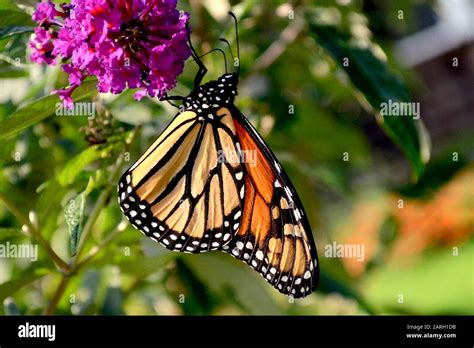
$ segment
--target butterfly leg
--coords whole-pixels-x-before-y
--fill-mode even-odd
[[[194,84],[194,88],[197,89],[200,85],[202,81],[208,70],[207,69],[202,62],[200,58],[196,52],[192,44],[190,34],[190,29],[188,25],[186,25],[188,38],[188,42],[191,50],[192,56],[197,65],[198,65],[199,69],[195,77]]]
[[[186,98],[185,97],[179,96],[168,96],[166,93],[165,96],[162,97],[158,100],[162,101],[166,101],[171,105],[179,109],[180,109],[180,106],[170,101],[174,100],[181,101],[182,101]]]

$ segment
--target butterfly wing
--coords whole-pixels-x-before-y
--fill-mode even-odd
[[[238,232],[230,244],[222,248],[235,257],[244,261],[257,271],[271,284],[282,293],[296,297],[304,297],[316,289],[319,278],[317,252],[307,218],[297,194],[287,175],[274,155],[251,124],[239,111],[236,107],[232,106],[228,109],[221,109],[222,112],[233,116],[237,137],[241,148],[245,175],[245,196],[242,215],[242,219]]]
[[[316,249],[308,222],[300,201],[289,179],[276,158],[250,123],[234,106],[227,108],[220,108],[211,119],[204,119],[191,111],[179,113],[155,142],[122,177],[119,183],[119,203],[124,213],[134,226],[149,237],[172,250],[197,253],[217,249],[221,249],[246,262],[282,293],[296,297],[303,297],[314,291],[318,282],[319,273]],[[246,162],[246,154],[254,154],[256,162]]]
[[[177,115],[154,143],[129,170],[125,172],[119,183],[119,203],[123,212],[135,227],[149,237],[172,250],[196,253],[217,249],[230,242],[237,230],[242,211],[244,192],[243,169],[237,157],[232,155],[238,152],[239,145],[233,120],[230,116],[205,119],[192,111],[185,111]]]

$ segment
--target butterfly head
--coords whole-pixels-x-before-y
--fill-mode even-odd
[[[237,94],[238,74],[236,73],[226,73],[216,80],[209,81],[193,91],[184,101],[184,109],[196,111],[199,113],[205,113],[211,110],[208,109],[217,109],[225,105],[232,104]]]

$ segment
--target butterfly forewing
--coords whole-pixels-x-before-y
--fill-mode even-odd
[[[186,111],[177,115],[155,142],[122,177],[119,184],[119,203],[126,216],[135,227],[154,240],[173,250],[196,253],[217,249],[230,242],[237,230],[242,210],[244,193],[243,168],[232,154],[238,153],[239,146],[235,133],[235,128],[231,118],[220,116],[216,114],[205,119],[193,111]]]

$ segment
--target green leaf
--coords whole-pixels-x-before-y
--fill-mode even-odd
[[[24,275],[20,275],[16,278],[6,282],[0,284],[0,302],[2,302],[8,297],[12,295],[23,287],[37,280],[44,276],[48,273],[48,269],[41,269],[35,270],[32,274]]]
[[[403,116],[398,117],[390,116],[381,116],[382,103],[395,102],[410,102],[410,96],[407,89],[399,77],[390,71],[386,63],[377,58],[370,49],[357,47],[351,43],[351,38],[338,31],[335,27],[318,24],[317,19],[309,15],[310,27],[315,36],[316,41],[323,47],[346,72],[352,83],[361,93],[380,117],[381,125],[384,130],[398,146],[402,149],[412,165],[416,179],[420,177],[424,169],[424,158],[428,157],[425,153],[430,150],[423,149],[419,130],[413,117]]]
[[[10,242],[12,238],[23,236],[20,229],[14,228],[0,228],[0,241],[6,240],[10,240]]]
[[[2,39],[0,39],[0,60],[12,65],[17,66],[27,63],[27,48],[29,40],[30,35],[26,33],[19,33],[13,36]]]
[[[354,290],[346,284],[327,272],[323,272],[320,276],[320,281],[321,285],[318,289],[319,292],[330,294],[333,293],[337,293],[347,298],[352,299],[357,302],[360,307],[365,310],[368,314],[373,315],[375,314],[374,309],[367,303],[365,299]]]
[[[59,99],[57,95],[49,95],[32,102],[21,108],[0,123],[0,139],[15,135],[21,131],[41,121],[55,113]],[[97,93],[95,80],[84,83],[74,91],[73,96],[74,101],[79,101],[91,97]]]
[[[15,2],[8,0],[0,0],[0,27],[13,26],[34,26],[34,22],[32,21],[31,17],[16,5]]]
[[[8,26],[0,28],[0,39],[2,39],[16,35],[26,33],[31,33],[34,31],[32,27],[28,26]]]
[[[10,66],[1,66],[0,69],[0,78],[13,78],[28,77],[30,73],[26,70],[17,68],[18,67]]]
[[[182,257],[195,276],[213,292],[221,295],[223,299],[231,298],[246,311],[251,314],[257,315],[275,315],[280,314],[280,309],[266,291],[275,291],[252,270],[241,262],[221,253],[208,253],[197,255],[183,255]],[[264,288],[261,284],[266,284]]]
[[[123,257],[118,260],[114,260],[114,264],[118,266],[122,272],[133,275],[135,277],[141,279],[146,277],[151,274],[155,273],[161,269],[172,260],[177,257],[176,253],[169,252],[161,250],[164,252],[156,256],[150,257],[139,256],[135,258],[127,257]]]
[[[66,186],[73,183],[78,174],[88,165],[101,157],[101,152],[97,149],[100,148],[96,145],[87,148],[83,151],[68,161],[58,176],[58,181],[62,186]]]
[[[17,6],[15,2],[11,0],[0,0],[0,10],[10,10],[14,11],[21,12],[21,9]]]
[[[64,212],[69,231],[70,241],[70,248],[71,256],[75,256],[79,242],[81,234],[82,228],[82,222],[85,203],[85,199],[84,194],[81,193],[73,199],[68,202],[65,208],[65,212]]]
[[[471,240],[461,245],[455,244],[455,248],[437,249],[428,251],[416,258],[408,260],[409,266],[403,266],[398,262],[386,263],[376,268],[366,276],[360,285],[366,299],[383,314],[452,315],[472,315],[474,311],[474,284],[472,276],[474,248],[474,241]],[[398,302],[400,294],[403,294],[403,303]]]
[[[61,203],[62,198],[67,194],[68,188],[60,185],[56,179],[52,179],[45,182],[36,190],[39,196],[36,202],[35,210],[38,215],[39,226],[41,226],[42,235],[47,239],[49,239],[54,231],[56,231],[58,223],[58,215],[62,214],[63,210],[63,206]]]
[[[105,146],[101,144],[90,146],[67,162],[67,163],[58,176],[58,181],[62,186],[66,186],[72,184],[80,173],[90,164],[99,159],[106,157],[115,150],[121,147],[123,143],[116,141]],[[95,175],[89,175],[89,182],[86,190],[88,193],[91,189],[107,182],[103,175],[103,173],[96,171]]]

